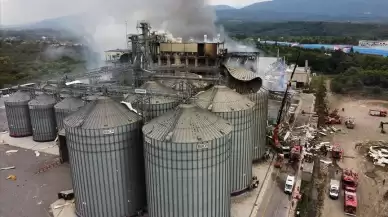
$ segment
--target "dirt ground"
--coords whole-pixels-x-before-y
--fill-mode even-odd
[[[388,173],[375,168],[373,164],[367,160],[365,156],[355,149],[355,144],[363,141],[384,140],[388,140],[388,134],[381,134],[379,126],[380,121],[388,121],[388,118],[368,116],[369,109],[386,109],[388,105],[387,101],[368,100],[352,99],[351,97],[337,96],[329,94],[329,102],[331,108],[345,109],[345,112],[340,111],[341,117],[354,117],[356,125],[354,129],[347,129],[343,124],[334,126],[342,130],[331,135],[323,140],[341,144],[344,149],[344,159],[337,164],[342,168],[349,168],[353,169],[359,173],[359,186],[357,190],[358,204],[357,216],[367,217],[368,216],[384,217],[388,215],[385,210],[383,212],[381,205],[387,204],[388,201],[384,201],[382,196],[388,189],[388,182],[384,187],[381,180],[388,179]],[[323,216],[333,216],[340,217],[345,216],[343,210],[343,192],[338,200],[331,200],[327,195],[324,205]]]
[[[6,167],[15,166],[15,169],[5,170],[0,170],[0,217],[49,217],[49,205],[57,199],[57,193],[63,190],[72,189],[71,184],[70,169],[68,165],[63,164],[46,171],[36,174],[40,169],[53,162],[58,157],[52,155],[41,153],[37,158],[34,151],[25,149],[18,148],[6,145],[0,145],[0,168]],[[17,180],[7,180],[8,175],[15,175]],[[5,153],[9,150],[18,150],[18,152],[10,154]]]

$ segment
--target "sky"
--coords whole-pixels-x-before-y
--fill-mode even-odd
[[[108,0],[33,0],[0,0],[0,21],[2,25],[12,25],[35,22],[45,19],[58,17],[78,13],[84,11],[89,11],[88,6],[92,9],[96,8],[101,9],[100,5],[104,5]],[[223,4],[230,5],[236,7],[242,7],[256,2],[265,1],[263,0],[203,0],[212,5]],[[110,4],[114,4],[118,1],[120,5],[126,6],[123,0],[112,0]],[[134,5],[139,4],[137,0],[124,0],[127,1]],[[179,2],[183,0],[170,0],[170,2]],[[146,0],[151,4],[155,4],[154,1]]]

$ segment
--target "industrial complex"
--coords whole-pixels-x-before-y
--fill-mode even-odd
[[[287,72],[284,59],[260,57],[258,52],[229,52],[227,46],[217,37],[210,39],[205,35],[202,41],[191,40],[185,41],[164,33],[153,32],[148,22],[141,21],[138,26],[141,33],[128,35],[129,51],[121,50],[106,59],[117,61],[115,67],[106,67],[80,75],[69,75],[63,78],[22,85],[2,90],[8,124],[8,136],[18,138],[31,136],[35,142],[56,141],[59,148],[60,162],[70,166],[72,185],[71,193],[60,193],[62,198],[74,203],[74,216],[85,217],[113,217],[136,216],[163,217],[231,217],[232,198],[247,194],[258,187],[263,178],[253,172],[252,166],[268,157],[268,132],[273,130],[271,123],[278,121],[276,129],[279,134],[286,134],[288,126],[292,120],[299,101],[295,98],[294,92],[270,87],[290,85],[284,79],[292,80],[292,76],[281,74]],[[297,81],[298,85],[309,82],[309,73],[301,73],[302,78]],[[271,85],[263,85],[266,79]],[[279,109],[284,112],[278,117]]]

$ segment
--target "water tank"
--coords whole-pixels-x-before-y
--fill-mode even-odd
[[[143,154],[141,129],[142,125],[142,119],[123,105],[107,97],[102,96],[97,99],[89,103],[64,119],[64,123],[66,138],[69,154],[69,160],[72,173],[72,180],[76,201],[76,211],[78,216],[87,217],[114,217],[133,216],[140,210],[144,209],[146,205],[146,198]]]
[[[200,93],[195,96],[194,102],[200,107],[208,110],[231,122],[233,126],[232,141],[231,177],[231,194],[242,192],[250,187],[252,179],[253,141],[252,128],[254,116],[253,115],[253,109],[255,104],[246,97],[236,92],[225,86],[214,86],[214,87],[206,91]]]
[[[54,106],[56,102],[55,98],[49,95],[43,94],[39,95],[28,103],[30,112],[31,122],[33,133],[33,140],[38,142],[53,141],[57,136],[57,130],[55,117]]]
[[[178,104],[178,99],[173,97],[165,96],[156,96],[158,95],[150,96],[138,94],[136,95],[129,95],[124,101],[130,103],[141,113],[148,119],[152,119],[153,118],[161,115],[168,111],[174,109]],[[158,82],[152,81],[148,81],[138,89],[143,89],[149,92],[159,93],[172,94],[176,94],[176,91],[170,88],[165,86]]]
[[[9,134],[12,137],[23,137],[32,135],[32,129],[29,110],[28,103],[31,99],[31,94],[28,92],[24,92],[18,91],[6,98],[4,102],[7,119],[8,122]]]
[[[192,217],[196,216],[207,217],[230,217],[231,202],[230,197],[230,174],[231,136],[232,127],[229,122],[197,106],[185,104],[152,120],[143,127],[148,203],[148,213],[150,217]]]
[[[265,88],[261,88],[257,93],[251,93],[246,95],[249,99],[255,103],[253,115],[254,115],[253,122],[253,147],[254,145],[253,154],[253,161],[260,160],[264,155],[267,148],[266,141],[267,126],[268,114],[268,92]]]
[[[69,98],[65,98],[54,106],[57,126],[58,131],[59,131],[64,127],[63,124],[63,119],[67,116],[76,111],[80,108],[85,104],[83,100],[79,98],[73,97],[67,97]]]

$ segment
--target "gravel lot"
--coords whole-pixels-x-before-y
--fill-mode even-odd
[[[375,167],[361,154],[354,148],[355,143],[370,140],[388,140],[388,135],[380,133],[379,125],[380,121],[388,121],[388,118],[374,117],[368,115],[369,109],[387,109],[388,102],[384,101],[354,99],[349,97],[329,96],[330,102],[332,108],[345,108],[345,112],[339,112],[342,117],[355,117],[355,129],[348,129],[343,125],[337,125],[334,127],[342,129],[343,132],[339,132],[330,137],[326,137],[326,141],[340,143],[344,150],[345,158],[338,164],[342,168],[350,168],[359,172],[359,186],[357,190],[358,198],[358,209],[357,216],[372,216],[381,217],[386,216],[386,212],[382,211],[377,204],[382,203],[388,203],[382,200],[381,194],[386,193],[387,187],[382,185],[382,179],[388,179],[387,172],[375,171]],[[323,216],[333,216],[340,217],[345,216],[343,210],[343,194],[338,200],[334,201],[327,197],[325,201]],[[365,174],[373,172],[376,177],[370,178]]]
[[[36,157],[34,151],[14,147],[6,145],[0,145],[0,168],[14,166],[17,168],[13,169],[0,171],[0,217],[44,217],[49,216],[49,205],[56,200],[59,191],[71,189],[71,185],[70,170],[68,164],[60,165],[44,172],[38,174],[34,174],[42,167],[55,161],[56,156],[40,153],[40,156]],[[15,175],[18,179],[15,181],[6,179],[10,175]],[[10,154],[6,154],[6,150],[18,150],[18,152]]]

